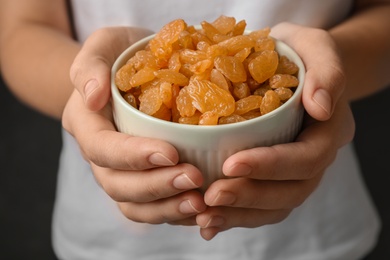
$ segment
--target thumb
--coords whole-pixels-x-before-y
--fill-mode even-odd
[[[272,36],[283,41],[295,50],[302,59],[305,65],[306,71],[306,75],[304,84],[302,100],[306,111],[315,119],[323,121],[328,119],[332,116],[335,106],[340,98],[345,86],[345,76],[343,67],[337,51],[336,45],[333,39],[326,30],[304,27],[288,23],[282,23],[272,28]]]
[[[102,109],[107,103],[110,97],[110,84],[111,68],[116,59],[122,52],[125,49],[138,40],[152,33],[150,30],[123,27],[102,28],[94,33],[85,41],[82,48],[76,57],[70,69],[70,77],[75,87],[81,95],[88,109],[95,111]]]

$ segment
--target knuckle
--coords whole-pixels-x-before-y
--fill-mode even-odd
[[[112,199],[117,202],[125,202],[123,201],[122,201],[118,195],[118,193],[113,189],[109,187],[111,186],[104,185],[102,182],[101,185],[106,194]]]
[[[332,71],[333,77],[330,85],[331,91],[336,93],[336,96],[339,96],[344,92],[346,84],[347,79],[343,68],[341,64],[339,62],[335,65],[330,67]]]
[[[148,218],[148,223],[151,224],[161,224],[169,222],[171,219],[169,217],[162,214],[157,214],[155,215],[150,215],[149,220]]]
[[[106,36],[108,32],[109,33],[110,33],[112,29],[111,29],[107,27],[101,27],[103,28],[99,28],[91,34],[91,39],[94,39],[92,38],[97,37],[99,40],[102,36]]]
[[[259,208],[263,206],[264,206],[264,202],[261,196],[253,196],[253,198],[249,200],[247,200],[245,204],[246,204],[245,207],[250,208],[255,208],[253,209]]]
[[[161,190],[152,183],[148,185],[147,184],[146,191],[146,197],[150,198],[148,199],[150,200],[154,200],[161,199],[162,197]]]
[[[81,79],[83,66],[82,65],[80,59],[80,53],[79,53],[74,60],[69,70],[69,74],[71,82],[76,86],[79,84],[79,79]]]
[[[103,167],[105,165],[102,163],[102,159],[99,158],[99,155],[91,151],[91,147],[88,143],[88,141],[83,141],[83,143],[84,144],[80,145],[80,151],[83,155],[86,160],[94,164],[99,167]]]
[[[70,68],[69,75],[72,82],[73,83],[75,82],[78,74],[79,68],[78,63],[77,65],[76,59],[72,64]]]
[[[118,202],[124,202],[126,201],[122,194],[115,188],[111,185],[104,185],[104,183],[102,182],[100,182],[102,187],[107,194],[108,195],[115,201]]]
[[[323,171],[324,168],[333,160],[329,158],[332,156],[332,152],[329,151],[329,149],[316,149],[316,148],[315,144],[312,144],[312,148],[308,148],[311,152],[306,154],[307,158],[305,166],[303,169],[301,173],[301,180],[310,180],[316,177],[319,173]]]

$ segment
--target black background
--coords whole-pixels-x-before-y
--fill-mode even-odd
[[[1,80],[0,91],[0,236],[0,259],[55,259],[51,246],[51,216],[56,185],[56,174],[61,143],[61,124],[57,121],[39,114],[25,106],[15,99]],[[366,181],[382,219],[383,227],[378,245],[366,259],[390,259],[390,206],[386,201],[390,194],[390,135],[390,110],[388,106],[390,102],[390,87],[388,89],[361,101],[352,104],[357,126],[355,141],[356,147]]]

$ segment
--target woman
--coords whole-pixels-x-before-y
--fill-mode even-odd
[[[390,80],[384,70],[389,64],[390,1],[361,0],[357,1],[256,1],[183,1],[167,0],[157,3],[151,0],[110,2],[101,0],[72,1],[72,17],[67,11],[66,1],[57,0],[4,1],[0,2],[1,14],[1,64],[4,77],[17,96],[39,111],[61,119],[65,127],[53,227],[53,245],[58,256],[62,259],[265,259],[357,259],[366,255],[375,244],[379,228],[378,218],[359,174],[359,168],[350,142],[353,138],[354,122],[347,102],[374,92],[388,84]],[[195,190],[202,184],[201,172],[191,165],[178,163],[178,154],[172,146],[159,140],[132,137],[116,132],[112,121],[109,100],[110,67],[115,59],[126,47],[175,18],[182,18],[191,24],[214,20],[221,14],[247,20],[248,29],[259,29],[272,25],[272,35],[284,41],[294,48],[302,58],[307,69],[303,98],[303,103],[308,114],[304,128],[295,142],[266,148],[256,148],[240,152],[230,157],[225,163],[223,169],[225,175],[239,178],[216,181],[203,195]],[[72,23],[75,29],[76,41],[73,36]]]

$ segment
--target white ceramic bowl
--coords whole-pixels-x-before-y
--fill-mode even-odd
[[[289,46],[276,39],[276,50],[281,55],[285,55],[299,67],[298,79],[300,83],[292,97],[285,104],[273,111],[257,118],[238,123],[212,126],[187,125],[164,121],[145,114],[127,103],[122,97],[114,81],[116,71],[120,69],[137,51],[143,49],[147,43],[153,36],[153,34],[132,45],[119,56],[112,68],[112,78],[111,89],[114,121],[119,131],[130,135],[155,138],[167,141],[176,147],[180,156],[180,162],[186,162],[194,165],[200,169],[204,176],[203,191],[214,181],[223,177],[222,166],[225,160],[231,155],[241,150],[256,147],[274,145],[293,141],[300,130],[304,111],[301,100],[302,91],[305,74],[305,68],[299,56]]]

